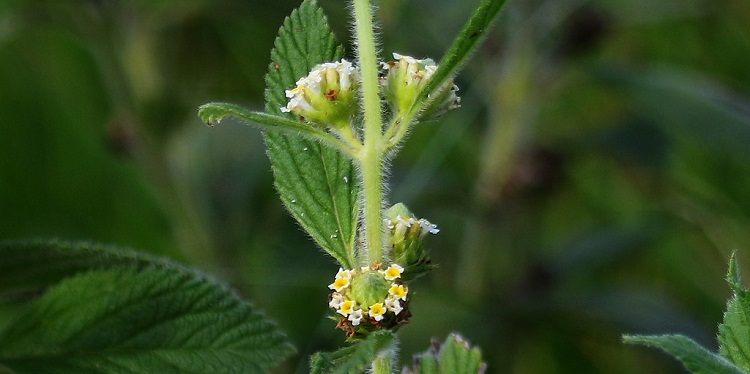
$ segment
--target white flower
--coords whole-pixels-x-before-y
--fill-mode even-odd
[[[340,308],[344,301],[346,301],[345,297],[341,294],[337,292],[336,292],[334,293],[333,293],[330,301],[329,302],[329,307],[337,310],[340,309]]]
[[[350,270],[346,270],[342,268],[340,268],[335,277],[337,279],[344,279],[351,280],[352,276],[352,271]]]
[[[405,269],[401,266],[397,264],[391,264],[383,273],[386,280],[392,281],[400,277],[404,270]]]
[[[384,317],[383,316],[387,309],[384,307],[382,303],[377,303],[370,306],[368,314],[377,321],[381,321]]]
[[[390,297],[385,300],[385,305],[387,309],[387,310],[392,312],[396,315],[400,314],[403,309],[404,309],[401,304],[401,303],[398,298],[394,297]]]
[[[340,314],[346,317],[347,316],[354,311],[356,307],[356,303],[354,301],[350,300],[346,300],[341,304],[339,309],[336,311]]]
[[[407,296],[408,292],[408,287],[403,285],[400,285],[393,283],[388,292],[391,295],[397,299],[400,299],[406,301]]]
[[[348,320],[350,321],[353,326],[358,326],[361,322],[361,321],[364,316],[363,312],[361,309],[357,309],[353,311],[352,311],[350,315],[348,316]]]
[[[340,292],[346,288],[350,285],[350,280],[345,278],[337,278],[332,284],[328,285],[328,288],[337,291],[335,292]]]
[[[433,224],[428,221],[424,219],[420,219],[419,222],[420,225],[422,230],[421,235],[423,236],[427,234],[427,233],[434,234],[432,235],[439,233],[440,231],[437,227],[437,225]]]

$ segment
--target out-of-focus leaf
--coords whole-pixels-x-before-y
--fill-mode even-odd
[[[334,352],[324,353],[316,353],[311,359],[311,374],[326,374],[330,373],[339,374],[362,373],[372,362],[373,358],[377,356],[379,352],[390,348],[395,336],[390,330],[379,330],[370,334],[363,340],[358,342],[353,345]]]
[[[138,170],[128,155],[133,143],[131,118],[114,117],[110,95],[99,74],[101,70],[87,44],[43,23],[25,29],[19,22],[17,32],[0,42],[0,115],[4,124],[0,139],[0,239],[41,237],[82,238],[110,243],[127,243],[153,253],[176,255],[173,225],[168,216],[169,203],[160,199],[159,189],[145,179],[146,173]]]
[[[333,149],[298,136],[267,132],[265,136],[274,173],[276,187],[286,207],[319,246],[331,255],[344,267],[353,268],[357,265],[354,248],[359,214],[358,205],[359,186],[356,182],[356,172],[350,159]],[[315,65],[341,58],[343,49],[336,44],[325,17],[315,0],[307,0],[285,20],[271,54],[271,61],[266,78],[266,113],[282,116],[280,108],[286,105],[285,90],[291,88],[299,78],[306,76]],[[292,118],[290,114],[286,114],[287,118]]]
[[[30,295],[41,292],[67,277],[72,276],[79,272],[95,269],[102,269],[120,267],[140,267],[157,264],[166,264],[166,260],[161,260],[128,250],[85,243],[76,244],[56,241],[33,241],[21,242],[10,241],[0,243],[0,297],[0,301],[8,300],[15,296]]]
[[[18,374],[47,372],[52,373],[236,373],[239,367],[246,372],[262,372],[278,364],[294,351],[285,337],[276,327],[223,285],[199,273],[163,260],[156,260],[131,252],[87,245],[68,245],[53,243],[5,243],[0,248],[3,293],[32,285],[49,287],[41,296],[23,305],[12,322],[0,332],[0,364]],[[33,270],[28,279],[18,276],[21,272]]]
[[[440,61],[438,69],[420,94],[423,99],[434,93],[462,67],[466,60],[470,57],[481,41],[483,41],[492,25],[492,23],[505,4],[507,0],[483,0],[472,15]],[[415,103],[424,103],[420,99]]]
[[[742,370],[724,358],[707,350],[692,340],[684,336],[680,335],[644,336],[631,335],[627,335],[623,338],[625,343],[632,344],[636,344],[659,348],[679,359],[687,369],[697,374],[744,374]]]
[[[705,78],[664,69],[655,69],[642,72],[619,72],[608,77],[632,97],[640,114],[654,118],[664,131],[673,134],[677,132],[689,134],[717,152],[730,152],[746,156],[750,154],[750,99],[731,92],[726,88]]]

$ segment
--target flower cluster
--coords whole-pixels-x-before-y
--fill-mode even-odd
[[[346,331],[350,337],[360,334],[365,334],[375,329],[384,328],[392,328],[400,324],[407,323],[410,315],[407,310],[408,288],[400,279],[404,269],[401,265],[393,263],[383,270],[377,265],[370,267],[363,267],[357,270],[339,269],[334,281],[327,287],[333,291],[329,298],[329,307],[341,316],[338,327]]]
[[[421,91],[437,70],[437,66],[432,59],[416,59],[412,57],[393,53],[394,61],[382,63],[384,73],[381,79],[381,85],[392,108],[397,115],[411,109]],[[456,94],[458,87],[451,81],[443,86],[437,93],[429,97],[429,104],[425,107],[420,115],[420,119],[427,120],[433,119],[450,110],[460,107],[460,98]]]
[[[355,98],[359,77],[358,70],[348,61],[344,59],[337,62],[331,62],[318,65],[305,77],[298,80],[294,89],[284,91],[289,101],[285,107],[280,108],[283,113],[295,113],[305,120],[320,125],[331,125],[338,129],[344,126],[349,126],[350,117],[355,114],[358,107]]]
[[[399,263],[404,265],[406,269],[404,276],[405,281],[409,281],[424,274],[433,268],[427,252],[424,247],[425,237],[429,234],[436,234],[440,232],[437,226],[422,218],[418,219],[402,203],[398,203],[387,210],[384,223],[389,233],[389,239],[391,251],[390,258]]]

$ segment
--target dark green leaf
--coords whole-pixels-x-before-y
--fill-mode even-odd
[[[158,264],[166,266],[167,262],[147,255],[128,250],[85,243],[70,243],[55,241],[10,241],[0,243],[0,302],[36,295],[67,277],[72,276],[79,272],[94,269],[101,269],[117,267],[141,267]]]
[[[417,101],[418,105],[424,103],[424,99],[438,90],[450,79],[451,79],[469,58],[481,41],[484,40],[494,20],[507,0],[483,0],[477,9],[463,28],[440,61],[438,68],[420,95],[422,99]]]
[[[719,334],[718,338],[720,347],[720,354],[731,361],[736,365],[746,371],[750,371],[750,295],[747,291],[741,284],[741,278],[734,254],[730,261],[728,275],[728,281],[734,292],[734,296],[729,300],[722,324],[719,327]]]
[[[356,171],[350,159],[333,149],[299,136],[268,132],[265,136],[274,173],[276,187],[286,207],[319,246],[331,255],[345,268],[354,268],[357,264],[354,251],[359,211],[357,203],[359,192]],[[271,62],[266,79],[266,112],[280,116],[285,115],[278,109],[286,104],[285,89],[291,88],[299,78],[306,76],[313,67],[320,63],[340,59],[343,53],[341,47],[337,45],[324,16],[316,1],[307,0],[286,19],[271,54]]]
[[[281,362],[294,351],[276,327],[223,285],[199,273],[181,266],[139,255],[133,252],[95,246],[40,243],[4,243],[0,248],[0,281],[2,296],[22,290],[47,289],[41,296],[20,305],[13,320],[0,326],[6,326],[0,333],[0,365],[15,373],[209,373],[263,372]]]
[[[724,358],[707,350],[692,340],[682,335],[662,335],[660,336],[624,336],[624,342],[630,344],[637,344],[659,348],[679,359],[687,369],[696,374],[744,374],[742,370]]]
[[[331,373],[340,374],[361,373],[366,370],[376,355],[386,349],[390,349],[396,336],[389,330],[379,330],[370,334],[363,340],[349,347],[344,348],[334,352],[326,353],[318,353],[313,356],[311,360],[311,374],[326,374]]]

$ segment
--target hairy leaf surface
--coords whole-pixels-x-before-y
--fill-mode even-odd
[[[322,249],[327,252],[346,268],[353,268],[357,265],[354,256],[354,248],[357,231],[359,186],[356,182],[356,171],[350,159],[336,150],[300,136],[270,132],[266,132],[265,137],[274,174],[276,187],[285,205],[294,217]],[[283,115],[295,120],[294,115],[281,113],[280,108],[286,105],[285,89],[292,89],[298,79],[307,75],[315,65],[340,59],[344,51],[336,42],[322,11],[314,0],[307,0],[285,20],[271,54],[271,61],[266,78],[266,112],[270,114]]]
[[[351,346],[343,348],[337,351],[326,353],[316,353],[311,360],[311,374],[339,374],[360,373],[365,371],[372,362],[373,359],[377,354],[385,349],[389,349],[396,336],[390,330],[379,330],[370,334],[363,340],[358,342]]]
[[[720,346],[720,354],[731,361],[736,365],[746,371],[750,371],[750,294],[741,284],[741,278],[737,264],[734,256],[732,256],[729,267],[727,280],[734,291],[734,296],[729,300],[722,324],[719,327],[719,334],[718,338]]]
[[[286,359],[294,350],[288,343],[286,338],[275,326],[222,284],[188,268],[140,255],[134,252],[94,246],[36,242],[32,243],[5,243],[0,246],[0,256],[7,260],[0,262],[0,294],[5,300],[21,291],[36,290],[38,297],[12,298],[15,313],[3,313],[2,317],[14,319],[0,330],[0,367],[12,373],[231,373],[262,373]],[[25,271],[31,271],[26,278],[19,276]],[[10,304],[0,303],[1,308]]]
[[[679,359],[687,369],[696,374],[742,374],[745,372],[724,358],[707,350],[694,341],[682,335],[662,335],[660,336],[625,336],[623,340],[627,343],[644,345],[659,348]]]

